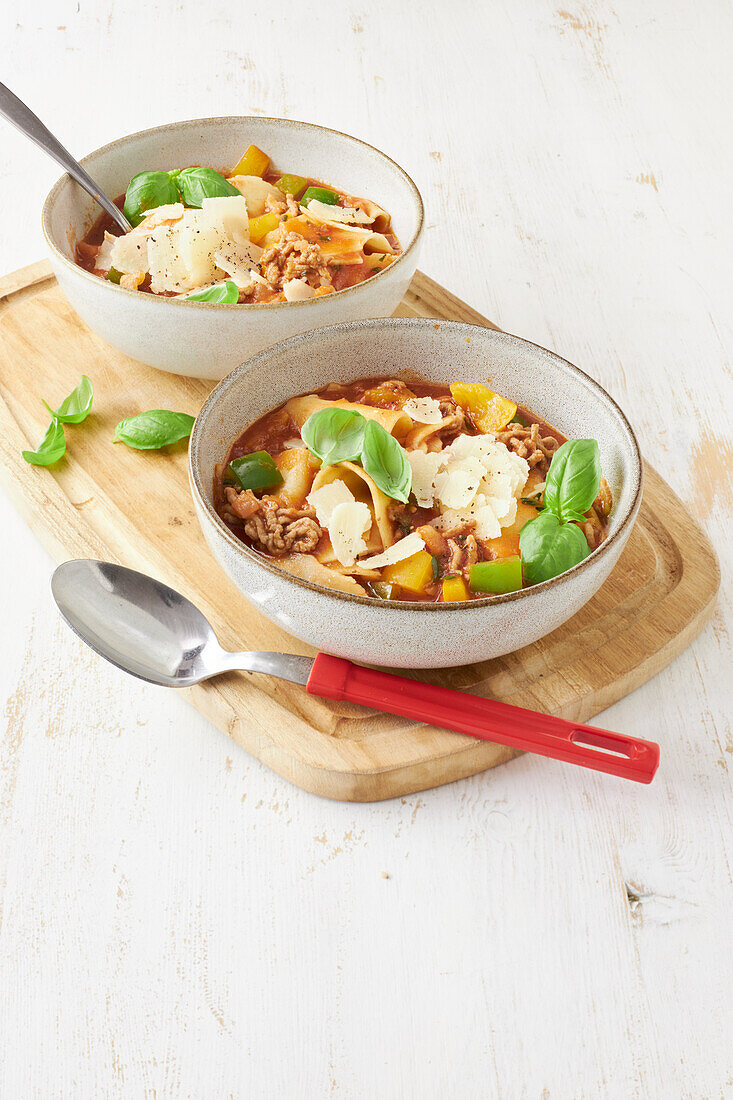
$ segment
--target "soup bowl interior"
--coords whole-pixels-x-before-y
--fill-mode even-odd
[[[379,150],[353,137],[312,124],[280,119],[238,116],[185,121],[126,136],[82,158],[83,165],[111,198],[124,193],[132,176],[145,169],[171,169],[200,164],[231,172],[250,142],[265,150],[278,170],[309,175],[342,190],[374,201],[388,211],[403,251],[391,265],[362,283],[335,294],[298,302],[232,306],[193,302],[128,291],[89,273],[75,264],[75,249],[101,213],[93,199],[67,175],[59,179],[44,204],[42,220],[54,270],[65,293],[85,321],[107,341],[133,357],[172,372],[219,379],[248,356],[294,333],[347,319],[388,315],[397,307],[415,270],[424,209],[417,187],[403,169]]]
[[[190,445],[190,473],[194,499],[205,536],[220,563],[252,602],[291,633],[330,652],[374,663],[426,667],[467,663],[505,653],[540,637],[565,621],[592,596],[615,564],[628,537],[640,503],[642,474],[638,446],[626,417],[605,391],[582,371],[547,350],[505,333],[460,323],[415,319],[389,319],[337,325],[283,342],[240,367],[215,388],[197,418]],[[603,473],[615,498],[606,541],[584,561],[561,576],[515,593],[461,602],[433,604],[376,599],[334,591],[291,576],[238,540],[215,512],[213,500],[214,465],[223,462],[233,441],[248,424],[293,395],[369,375],[409,379],[416,376],[435,382],[484,382],[542,417],[569,438],[592,437],[599,441]]]

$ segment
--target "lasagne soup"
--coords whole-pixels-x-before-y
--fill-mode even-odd
[[[199,165],[173,172],[145,171],[137,174],[118,201],[134,228],[123,235],[107,214],[103,215],[76,248],[76,262],[92,273],[128,289],[165,296],[226,304],[292,302],[332,293],[356,285],[390,265],[401,251],[388,212],[369,199],[356,197],[309,177],[274,170],[266,153],[251,145],[237,166],[226,174]]]
[[[217,511],[236,536],[280,568],[311,582],[357,595],[410,601],[453,602],[511,592],[557,575],[579,563],[605,539],[612,505],[611,491],[601,475],[598,445],[594,439],[570,440],[527,409],[477,383],[436,384],[387,378],[366,378],[293,398],[253,422],[235,441],[224,464],[216,469],[214,492]]]

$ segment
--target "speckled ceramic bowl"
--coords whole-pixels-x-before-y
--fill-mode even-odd
[[[592,597],[615,565],[627,541],[641,502],[642,472],[638,443],[624,414],[600,386],[572,364],[535,345],[511,335],[461,323],[414,319],[384,319],[336,325],[285,341],[238,368],[215,388],[197,418],[190,443],[190,478],[195,505],[205,537],[223,569],[256,607],[286,630],[321,650],[369,664],[419,668],[453,666],[496,657],[535,641],[564,623]],[[248,423],[291,396],[336,382],[372,375],[397,375],[414,371],[432,381],[489,381],[493,388],[535,411],[568,437],[593,437],[599,441],[603,471],[612,489],[614,502],[608,538],[587,559],[561,576],[516,593],[448,604],[411,603],[379,600],[333,591],[284,573],[238,540],[213,510],[213,466],[225,459],[230,445]]]
[[[80,268],[74,261],[75,243],[83,237],[101,212],[92,199],[68,176],[62,177],[48,194],[41,217],[54,272],[65,295],[84,321],[102,338],[131,357],[168,372],[213,379],[222,378],[245,359],[287,337],[336,322],[389,315],[397,308],[415,272],[423,223],[423,203],[412,179],[392,159],[356,138],[312,124],[260,117],[226,117],[185,121],[136,133],[104,147],[84,158],[82,163],[109,196],[122,194],[133,174],[146,169],[172,169],[199,163],[222,168],[235,165],[250,142],[269,152],[274,164],[286,171],[305,172],[342,189],[374,200],[391,214],[394,228],[404,251],[395,262],[364,282],[336,294],[298,302],[231,306],[169,299],[123,289]]]

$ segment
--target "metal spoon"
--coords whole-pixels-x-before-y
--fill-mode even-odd
[[[229,652],[222,649],[209,622],[191,602],[174,590],[148,576],[114,564],[88,560],[67,561],[55,570],[50,587],[64,620],[96,652],[121,669],[141,679],[166,687],[188,687],[225,671],[236,670],[263,673],[303,685],[309,693],[332,699],[344,699],[391,713],[428,722],[450,730],[645,783],[652,781],[659,762],[659,747],[654,743],[567,721],[563,719],[354,664],[320,652],[315,658],[271,652]]]
[[[57,139],[28,107],[4,85],[0,83],[0,115],[3,116],[62,166],[80,185],[114,220],[124,233],[129,232],[132,228],[131,224],[111,199],[107,196],[86,171],[61,144]]]

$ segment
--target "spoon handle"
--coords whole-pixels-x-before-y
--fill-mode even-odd
[[[28,107],[4,85],[0,82],[0,114],[17,127],[20,131],[60,164],[97,202],[116,222],[124,232],[128,232],[132,227],[127,219],[119,209],[98,186],[85,170]]]
[[[352,664],[347,660],[320,653],[315,659],[306,687],[308,693],[337,700],[347,700],[380,710],[432,723],[446,729],[643,783],[651,783],[659,764],[659,746],[655,743],[573,722],[458,691]]]

